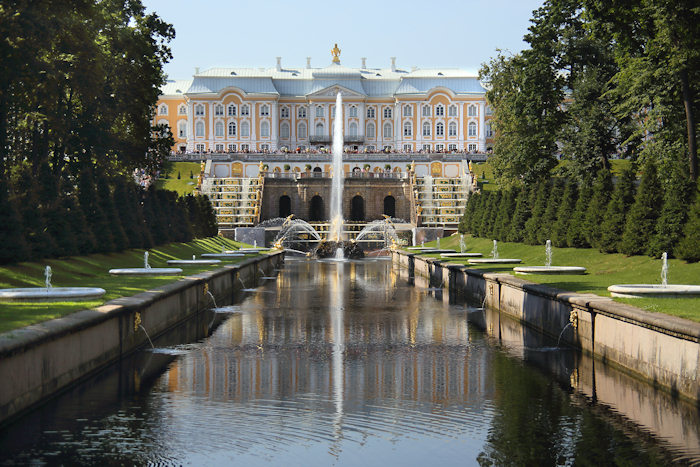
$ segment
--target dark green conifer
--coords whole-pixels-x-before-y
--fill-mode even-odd
[[[695,262],[700,261],[700,183],[694,188],[694,201],[691,206],[688,215],[688,219],[685,225],[682,238],[674,249],[674,255],[689,262]]]
[[[516,204],[506,238],[507,241],[514,242],[522,242],[525,234],[525,224],[531,215],[530,194],[530,190],[524,185],[520,190],[516,192]]]
[[[484,221],[479,236],[483,238],[493,238],[494,225],[497,219],[498,209],[502,195],[502,189],[491,193],[484,217]]]
[[[547,240],[551,239],[552,230],[557,218],[558,211],[563,195],[563,185],[560,181],[555,179],[551,183],[547,200],[547,204],[538,229],[536,244],[545,244]]]
[[[509,230],[512,216],[516,206],[516,193],[515,189],[508,189],[502,193],[502,194],[498,209],[498,216],[494,226],[493,235],[494,239],[501,241],[505,241]]]
[[[207,237],[218,236],[218,225],[215,212],[208,197],[204,195],[198,195],[197,199],[201,210],[203,223],[203,235]]]
[[[471,214],[471,219],[469,225],[470,229],[470,233],[475,236],[479,236],[479,230],[483,220],[485,207],[488,202],[489,196],[489,192],[483,192],[478,194],[478,196],[474,206],[474,209]]]
[[[663,203],[659,217],[656,223],[655,233],[651,239],[648,252],[652,256],[659,258],[665,251],[670,256],[675,256],[674,249],[683,235],[683,229],[688,218],[688,213],[693,186],[688,178],[685,168],[677,164],[671,164],[668,170],[668,177],[664,184]]]
[[[567,235],[570,222],[576,206],[576,202],[578,198],[578,187],[576,181],[569,180],[565,187],[561,202],[557,211],[557,218],[551,230],[551,240],[553,245],[557,247],[568,247]]]
[[[587,240],[587,235],[586,216],[592,195],[592,191],[589,184],[584,183],[579,190],[579,194],[574,211],[571,216],[566,234],[567,238],[567,243],[569,247],[581,248],[585,248],[590,246]]]
[[[538,184],[532,191],[535,195],[531,198],[533,201],[531,217],[525,222],[524,242],[531,245],[539,244],[538,235],[547,206],[548,196],[548,184],[546,180],[542,180]]]
[[[634,201],[636,190],[636,175],[633,167],[629,167],[621,173],[614,187],[610,203],[608,204],[601,229],[600,245],[599,250],[606,253],[611,253],[620,252],[620,244],[622,236],[624,232],[627,214]]]
[[[29,256],[29,249],[24,236],[24,226],[15,205],[11,201],[8,184],[3,178],[0,178],[0,227],[0,260],[0,264],[6,264],[26,260]]]
[[[625,223],[625,229],[620,243],[621,253],[628,255],[634,255],[647,254],[649,250],[650,240],[654,233],[661,208],[662,196],[658,180],[656,164],[650,159],[644,166],[639,188],[635,197],[635,201],[631,207]]]
[[[88,224],[95,238],[96,243],[94,252],[110,252],[115,251],[114,240],[111,227],[108,219],[105,213],[102,209],[97,194],[94,177],[90,168],[86,168],[81,173],[78,182],[78,198],[79,202]]]
[[[29,254],[31,259],[39,259],[49,257],[56,256],[56,246],[54,240],[48,232],[48,226],[44,214],[47,210],[42,204],[40,200],[38,185],[34,180],[34,176],[27,167],[20,172],[16,189],[17,194],[14,199],[19,211],[25,231],[24,236],[29,247]]]
[[[97,192],[99,204],[99,208],[108,220],[112,235],[114,251],[122,251],[128,247],[128,240],[122,224],[121,219],[117,212],[115,204],[115,199],[112,193],[111,184],[109,180],[104,176],[97,177]],[[119,201],[121,204],[127,200],[121,199]]]
[[[595,248],[600,248],[602,233],[602,225],[607,207],[611,198],[613,189],[612,176],[609,170],[605,169],[601,169],[598,173],[593,188],[593,193],[586,214],[584,227],[587,241],[589,245]]]

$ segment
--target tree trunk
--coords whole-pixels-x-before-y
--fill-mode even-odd
[[[680,71],[680,75],[683,99],[685,108],[687,128],[687,132],[689,156],[689,173],[692,180],[696,182],[698,174],[697,152],[695,128],[695,124],[693,112],[693,108],[692,91],[689,84],[688,70],[684,68]]]

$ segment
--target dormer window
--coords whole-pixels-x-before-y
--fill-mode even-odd
[[[159,106],[159,110],[158,114],[161,115],[168,115],[168,107],[166,104],[162,104]]]

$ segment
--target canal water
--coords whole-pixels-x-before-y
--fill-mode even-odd
[[[480,319],[488,324],[485,331],[468,323],[468,314],[478,312],[392,267],[390,261],[334,262],[288,260],[282,271],[236,305],[203,314],[154,342],[156,348],[143,350],[61,396],[0,431],[0,464],[60,464],[321,465],[659,465],[697,462],[700,458],[698,409],[556,344],[490,311]]]

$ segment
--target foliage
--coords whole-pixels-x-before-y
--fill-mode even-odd
[[[659,258],[666,251],[670,256],[674,256],[674,248],[679,242],[683,235],[683,229],[688,217],[688,210],[690,206],[692,191],[692,186],[679,162],[667,165],[666,181],[662,184],[663,192],[663,203],[656,226],[654,234],[651,238],[648,253],[652,256]]]
[[[591,247],[600,248],[601,244],[601,239],[603,232],[602,225],[607,207],[610,201],[613,185],[611,172],[606,169],[599,170],[592,191],[592,196],[585,215],[585,221],[583,225],[587,242]]]
[[[657,174],[657,167],[653,161],[649,160],[644,167],[640,185],[625,224],[625,228],[620,245],[620,252],[629,255],[647,254],[649,246],[649,241],[655,229],[662,201]]]
[[[568,246],[568,240],[567,235],[571,218],[575,208],[578,195],[578,187],[576,181],[569,180],[565,187],[561,203],[558,208],[556,216],[556,220],[553,225],[550,233],[552,244],[558,247],[564,247]]]
[[[518,193],[516,204],[511,221],[509,231],[506,237],[507,241],[515,242],[519,242],[523,241],[525,233],[525,226],[527,221],[531,215],[531,208],[529,200],[529,191],[525,185]]]
[[[694,191],[694,201],[688,214],[688,220],[685,226],[682,239],[674,250],[674,254],[678,257],[690,262],[696,262],[700,261],[700,184]]]
[[[630,166],[622,172],[614,188],[612,195],[605,212],[601,230],[601,236],[599,246],[600,252],[613,253],[621,251],[620,243],[625,227],[627,214],[631,205],[634,201],[636,189],[635,184],[636,177],[634,168]]]

